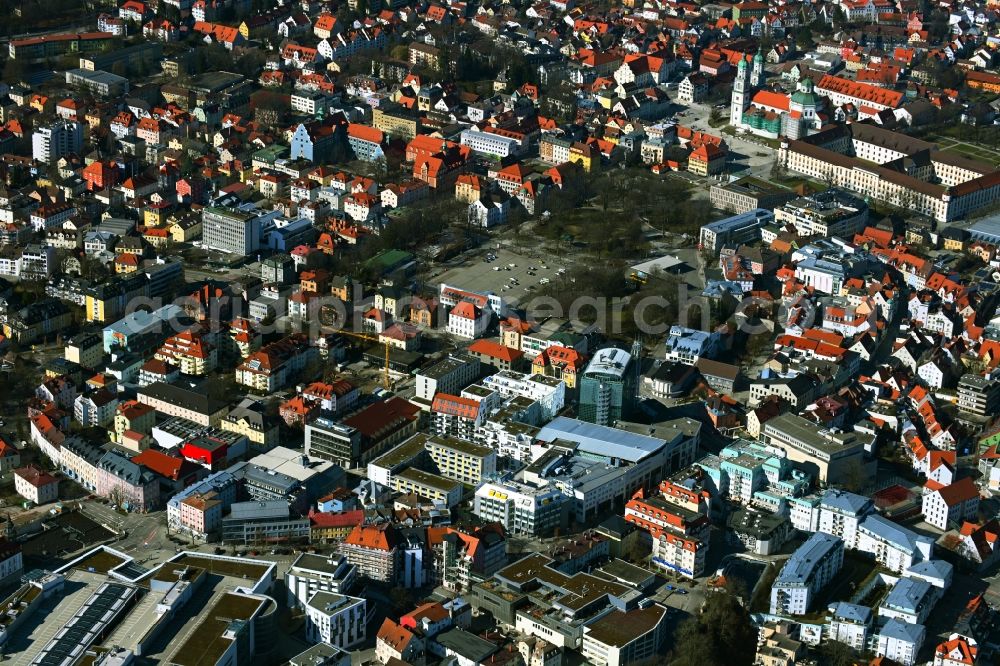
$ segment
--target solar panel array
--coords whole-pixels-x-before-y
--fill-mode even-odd
[[[102,585],[42,649],[32,662],[33,666],[65,666],[75,663],[89,647],[95,643],[113,623],[137,591],[135,587],[119,583],[109,582]]]

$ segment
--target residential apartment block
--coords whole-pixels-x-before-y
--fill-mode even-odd
[[[814,534],[788,559],[772,585],[771,591],[770,612],[774,614],[803,615],[809,612],[815,596],[820,590],[836,577],[843,563],[844,549],[843,539],[819,532]]]

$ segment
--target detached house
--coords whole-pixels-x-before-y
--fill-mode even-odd
[[[726,163],[727,154],[725,150],[712,144],[707,143],[703,143],[692,151],[688,157],[688,170],[696,175],[705,176],[713,175],[724,171]]]
[[[512,198],[502,193],[496,194],[487,194],[470,204],[468,208],[468,217],[470,224],[486,228],[492,227],[506,223],[511,209]]]
[[[951,524],[956,523],[960,524],[965,521],[974,519],[978,511],[979,505],[979,490],[972,478],[965,477],[947,486],[939,487],[932,481],[925,486],[922,504],[922,511],[925,521],[942,530],[947,530]]]
[[[295,44],[287,44],[282,51],[282,58],[286,66],[291,66],[301,70],[306,67],[310,67],[321,61],[321,56],[318,49]]]
[[[173,42],[179,40],[180,32],[176,25],[165,19],[154,19],[143,25],[143,36],[149,39],[154,39],[166,42]]]
[[[193,30],[203,35],[206,43],[216,43],[220,44],[229,50],[241,45],[246,41],[238,28],[223,25],[200,21],[196,21],[193,26]]]
[[[32,465],[14,470],[14,479],[15,489],[18,494],[26,499],[39,505],[58,500],[58,489],[59,479]]]
[[[313,32],[316,37],[322,40],[326,40],[341,31],[341,28],[336,17],[328,12],[324,12],[317,17],[313,25]]]
[[[166,121],[149,117],[140,119],[137,124],[136,133],[137,138],[143,139],[148,144],[159,144],[165,140],[166,134],[170,126]]]
[[[451,334],[461,338],[470,339],[481,337],[486,331],[491,321],[492,311],[487,300],[484,298],[478,303],[471,300],[464,300],[454,306],[450,311],[448,315],[447,331]]]

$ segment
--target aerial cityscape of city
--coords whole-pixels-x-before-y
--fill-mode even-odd
[[[34,666],[1000,666],[1000,0],[0,0],[0,662]]]

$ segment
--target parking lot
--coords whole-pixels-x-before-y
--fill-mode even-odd
[[[712,105],[697,103],[688,106],[676,120],[681,124],[697,130],[723,136],[731,152],[730,159],[738,164],[729,166],[732,171],[739,166],[748,169],[754,175],[767,179],[777,152],[758,137],[748,133],[737,135],[724,133],[722,127],[712,128],[708,122],[712,112]],[[728,117],[730,106],[726,105],[720,110]]]
[[[445,283],[454,287],[476,292],[492,291],[511,303],[523,303],[539,292],[539,288],[557,277],[560,270],[565,270],[564,262],[540,255],[536,257],[528,256],[501,247],[502,249],[485,251],[459,265],[431,274],[431,284]],[[494,260],[486,261],[487,256],[495,256]]]
[[[52,568],[54,563],[60,563],[76,552],[114,538],[115,534],[80,512],[67,512],[52,517],[46,521],[47,529],[30,537],[22,543],[22,552],[26,568]]]

